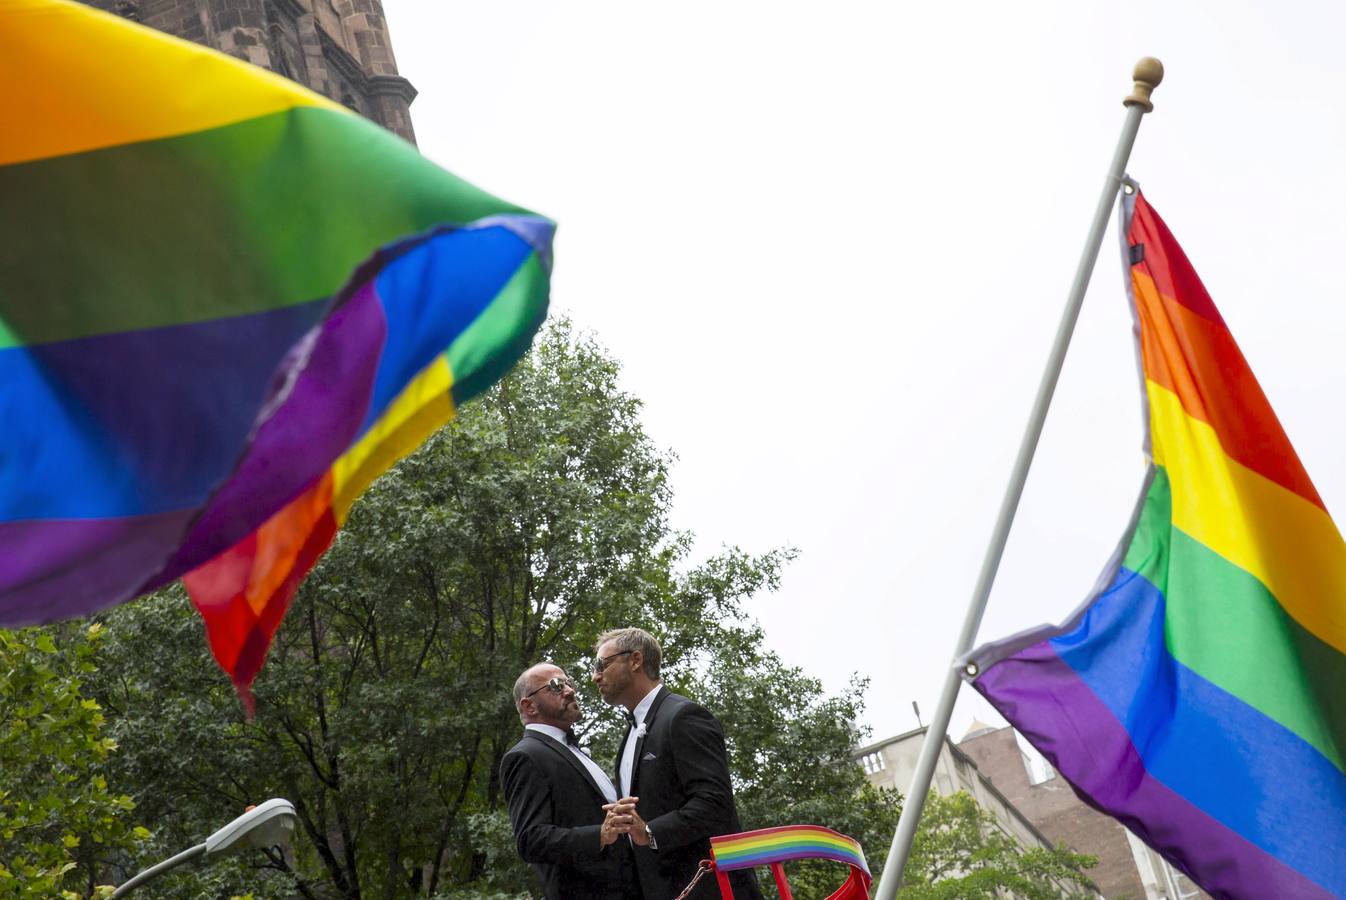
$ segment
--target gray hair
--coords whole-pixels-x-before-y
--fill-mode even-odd
[[[650,678],[657,681],[660,677],[661,651],[659,644],[652,635],[640,628],[630,627],[606,631],[598,637],[595,646],[595,651],[604,644],[610,641],[615,643],[616,652],[640,651],[643,658],[643,669]]]

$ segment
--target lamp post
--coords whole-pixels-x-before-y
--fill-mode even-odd
[[[116,889],[112,896],[113,900],[126,896],[135,888],[182,864],[200,858],[207,862],[240,850],[288,844],[297,820],[293,805],[287,800],[275,798],[254,807],[210,835],[206,841],[142,871]]]

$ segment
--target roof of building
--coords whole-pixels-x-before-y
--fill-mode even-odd
[[[958,743],[1001,730],[999,727],[993,726],[974,719],[974,720]]]

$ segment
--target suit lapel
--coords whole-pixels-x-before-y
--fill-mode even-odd
[[[631,786],[630,793],[634,796],[639,796],[638,788],[641,759],[644,744],[659,709],[668,695],[668,691],[660,685],[657,695],[647,712],[642,723],[645,733],[638,737],[636,741],[632,762]]]
[[[608,802],[606,797],[586,766],[582,763],[566,745],[549,736],[536,731],[528,730],[524,733],[539,741],[546,747],[558,754],[573,768],[577,771],[600,799],[602,803]]]

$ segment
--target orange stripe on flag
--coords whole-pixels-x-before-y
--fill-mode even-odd
[[[1326,509],[1241,351],[1224,324],[1196,313],[1190,307],[1162,294],[1143,263],[1132,268],[1132,278],[1140,326],[1143,372],[1150,381],[1175,393],[1187,415],[1212,427],[1226,456],[1324,509]]]
[[[226,671],[252,714],[250,686],[260,669],[270,643],[300,583],[335,537],[336,524],[332,511],[332,476],[330,471],[236,545],[182,578],[205,622],[209,644],[218,664]]]

